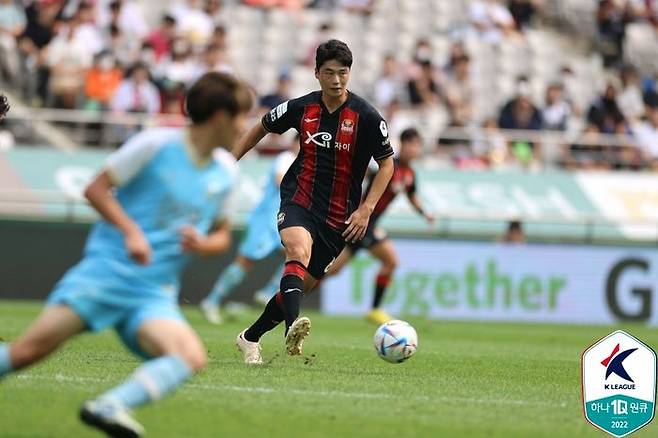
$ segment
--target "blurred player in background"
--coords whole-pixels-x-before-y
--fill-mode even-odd
[[[246,363],[262,364],[259,341],[262,335],[285,320],[286,350],[289,355],[301,355],[303,342],[310,330],[311,322],[307,317],[299,317],[300,306],[304,291],[310,291],[343,249],[346,241],[358,241],[365,235],[370,215],[387,185],[393,172],[393,155],[386,122],[370,104],[347,89],[352,63],[352,53],[345,43],[337,40],[330,40],[317,47],[315,74],[322,89],[283,103],[272,110],[237,143],[233,151],[234,156],[239,159],[252,148],[269,132],[281,134],[294,127],[300,134],[300,152],[281,182],[281,204],[277,219],[278,227],[286,258],[279,292],[268,302],[263,313],[253,325],[239,334],[236,341]],[[361,200],[361,187],[369,162],[373,157],[380,166],[374,178],[368,196]]]
[[[6,96],[2,94],[0,94],[0,121],[1,123],[8,112],[10,108],[9,102]]]
[[[275,252],[283,250],[277,227],[277,215],[280,205],[280,186],[284,176],[293,162],[299,150],[299,137],[297,137],[290,150],[280,153],[275,159],[269,172],[263,196],[250,215],[247,224],[247,231],[239,249],[237,257],[222,273],[215,284],[211,292],[200,304],[201,309],[207,320],[214,324],[220,324],[222,320],[219,309],[222,301],[237,285],[241,283],[246,275],[254,266],[256,262],[264,259]],[[278,289],[283,267],[273,274],[271,279],[265,287],[255,295],[255,300],[265,305]]]
[[[210,72],[194,84],[187,95],[186,110],[193,124],[187,129],[162,128],[144,131],[134,137],[108,158],[105,167],[86,188],[85,196],[102,217],[89,234],[83,260],[68,271],[55,287],[43,312],[25,333],[9,344],[0,344],[0,377],[44,359],[70,338],[85,331],[99,331],[112,326],[127,347],[146,361],[127,381],[83,405],[80,412],[81,420],[115,437],[138,437],[143,435],[144,429],[130,414],[131,409],[163,397],[205,367],[207,359],[206,351],[200,339],[181,314],[177,301],[180,275],[190,255],[214,255],[227,250],[230,245],[227,199],[232,191],[236,179],[237,165],[232,155],[217,146],[230,146],[242,131],[246,115],[251,106],[251,95],[245,85],[228,75]]]
[[[395,160],[394,173],[384,193],[375,207],[370,219],[364,238],[359,241],[347,243],[346,247],[328,270],[327,276],[335,275],[348,263],[360,249],[365,248],[375,257],[380,260],[381,266],[376,278],[372,310],[366,315],[367,319],[378,324],[382,324],[393,318],[380,308],[383,297],[398,263],[398,259],[394,246],[383,229],[377,227],[377,222],[391,203],[399,193],[405,192],[412,207],[432,225],[434,221],[433,215],[424,210],[417,194],[416,179],[415,173],[410,164],[422,154],[422,140],[418,131],[414,128],[407,128],[400,134],[400,150],[399,157]],[[366,198],[371,189],[373,180],[369,178],[369,183],[365,196]]]

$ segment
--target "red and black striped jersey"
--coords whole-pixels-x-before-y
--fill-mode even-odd
[[[284,102],[265,115],[262,120],[263,127],[269,132],[281,134],[294,127],[300,134],[300,152],[281,182],[281,202],[291,201],[309,210],[335,230],[342,231],[349,216],[360,204],[363,181],[370,159],[380,160],[393,155],[386,122],[376,110],[365,100],[350,92],[346,101],[331,114],[321,100],[321,91],[316,91],[302,97]]]
[[[410,197],[416,192],[416,178],[414,170],[407,164],[403,164],[398,158],[394,162],[394,171],[393,175],[380,199],[376,205],[369,221],[374,224],[393,201],[398,194],[404,192]],[[365,197],[370,190],[374,178],[370,178],[368,184]]]

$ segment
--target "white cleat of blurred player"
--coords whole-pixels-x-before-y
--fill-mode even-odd
[[[259,342],[253,342],[249,341],[244,338],[245,329],[237,336],[236,341],[236,345],[243,354],[245,363],[251,365],[260,365],[263,363],[261,353],[261,347]]]
[[[254,302],[259,305],[266,306],[272,297],[272,294],[267,292],[264,290],[259,290],[254,294],[253,299]]]
[[[88,425],[104,431],[108,436],[118,438],[139,438],[145,435],[144,427],[136,421],[132,416],[129,410],[124,407],[121,403],[110,400],[93,400],[85,402],[80,411],[80,417],[82,421]]]
[[[213,324],[218,325],[222,323],[222,318],[220,314],[219,307],[215,305],[211,302],[206,300],[202,300],[200,304],[200,308],[207,321]]]
[[[286,342],[285,340],[287,354],[293,356],[302,354],[304,339],[310,334],[311,322],[308,317],[298,317],[290,327],[286,336]]]

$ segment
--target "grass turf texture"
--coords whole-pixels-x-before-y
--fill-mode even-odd
[[[234,346],[234,336],[252,320],[256,313],[247,314],[218,328],[208,325],[194,308],[188,308],[185,315],[201,335],[210,353],[209,368],[172,396],[136,412],[150,437],[184,437],[251,436],[284,437],[388,436],[549,437],[605,436],[583,419],[580,395],[580,355],[589,344],[620,327],[596,327],[432,321],[409,318],[419,333],[419,352],[405,364],[392,365],[377,358],[371,343],[375,327],[363,321],[310,314],[314,327],[305,347],[305,357],[290,358],[283,355],[283,340],[281,328],[263,338],[265,366],[258,368],[244,366]],[[123,380],[140,362],[124,350],[111,331],[100,335],[83,335],[70,342],[49,360],[0,382],[0,437],[87,437],[100,436],[76,420],[80,403]],[[42,308],[39,303],[0,301],[0,337],[10,340],[17,336]],[[655,348],[658,344],[658,330],[633,326],[624,328]],[[639,437],[658,436],[658,422],[654,422],[633,435]]]

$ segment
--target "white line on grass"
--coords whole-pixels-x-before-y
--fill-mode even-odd
[[[557,402],[530,400],[520,400],[500,398],[496,399],[488,398],[476,398],[441,395],[434,396],[414,395],[394,395],[382,393],[349,392],[330,390],[309,390],[305,389],[240,386],[234,385],[217,385],[189,383],[185,387],[210,391],[228,391],[270,394],[271,393],[323,397],[339,397],[363,399],[390,399],[403,398],[407,401],[440,402],[449,402],[471,404],[498,404],[524,406],[547,406],[563,408],[567,406],[567,402]],[[109,383],[111,380],[94,377],[70,376],[57,373],[53,375],[35,374],[21,374],[16,377],[22,380],[33,380],[80,383],[88,382],[101,383]]]

